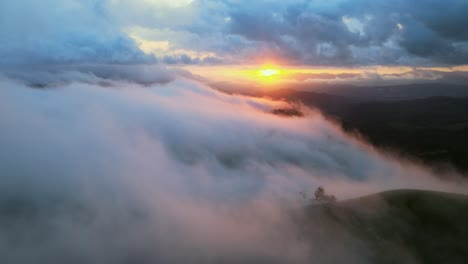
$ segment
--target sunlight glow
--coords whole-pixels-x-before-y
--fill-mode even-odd
[[[263,65],[233,65],[207,66],[191,65],[180,67],[200,76],[208,79],[213,82],[224,82],[228,81],[264,85],[279,85],[287,83],[292,84],[302,83],[327,82],[339,82],[341,78],[332,76],[334,75],[338,76],[348,74],[363,75],[361,77],[371,73],[381,75],[389,75],[389,79],[394,75],[399,75],[410,74],[414,69],[421,70],[447,72],[456,72],[454,71],[468,72],[468,65],[464,65],[451,67],[421,67],[417,68],[404,66],[377,66],[355,67],[329,67],[307,66],[279,66],[275,64],[265,64]],[[323,79],[323,75],[330,75],[328,79]],[[345,81],[349,79],[342,79]]]
[[[266,77],[268,77],[279,74],[279,70],[273,69],[263,69],[259,71],[259,75]]]
[[[260,83],[264,85],[270,85],[278,83],[278,82],[281,78],[283,73],[283,71],[279,69],[276,65],[272,64],[265,64],[258,70],[251,72],[256,75],[256,79],[258,83]]]

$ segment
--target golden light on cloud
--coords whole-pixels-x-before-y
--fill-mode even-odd
[[[420,67],[418,68],[406,66],[378,66],[356,67],[325,67],[303,66],[280,66],[273,64],[266,64],[260,65],[231,65],[209,66],[202,66],[192,65],[182,67],[193,73],[214,82],[227,82],[248,83],[256,85],[267,86],[282,84],[289,84],[323,82],[348,82],[354,78],[361,78],[356,81],[365,80],[366,76],[379,75],[386,79],[395,78],[405,78],[411,83],[411,72],[417,70],[435,71],[444,72],[452,72],[457,71],[468,72],[468,65],[452,67]],[[343,75],[348,75],[348,77],[343,77]]]

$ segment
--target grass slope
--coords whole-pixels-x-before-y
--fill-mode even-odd
[[[468,196],[428,191],[408,190],[396,190],[332,204],[313,205],[307,208],[306,220],[300,224],[306,236],[313,236],[312,240],[322,239],[324,243],[315,246],[323,255],[323,262],[336,263],[359,263],[359,256],[353,256],[352,252],[358,252],[365,259],[369,259],[374,263],[468,263]],[[348,247],[348,252],[339,257],[336,251],[341,251]]]

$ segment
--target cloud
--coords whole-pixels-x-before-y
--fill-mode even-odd
[[[119,84],[127,82],[136,83],[142,85],[161,84],[168,83],[175,79],[175,75],[180,75],[189,76],[189,73],[182,70],[173,70],[171,71],[166,68],[159,65],[130,65],[108,64],[82,64],[78,65],[28,65],[1,67],[1,71],[6,77],[20,81],[31,87],[40,87],[47,88],[58,87],[78,81],[82,83],[94,84],[98,84],[102,86],[119,86]]]
[[[468,60],[468,35],[464,26],[464,16],[468,8],[464,0],[449,1],[433,0],[427,3],[401,0],[389,5],[387,1],[349,0],[314,2],[300,0],[288,1],[240,1],[218,0],[188,1],[136,1],[120,0],[116,1],[76,0],[64,1],[48,0],[39,4],[35,1],[5,2],[0,4],[0,31],[3,40],[0,47],[3,64],[56,63],[153,63],[158,59],[164,63],[191,64],[249,64],[271,60],[292,64],[323,65],[455,65],[466,64]]]
[[[365,143],[347,135],[317,112],[305,109],[306,117],[287,118],[271,114],[272,110],[286,107],[286,102],[223,94],[165,69],[151,69],[156,76],[173,76],[170,81],[141,82],[142,68],[100,66],[90,73],[76,70],[48,71],[41,90],[29,87],[31,76],[45,74],[31,70],[27,76],[4,74],[0,81],[0,197],[1,212],[0,241],[3,250],[0,258],[5,262],[24,263],[38,262],[59,263],[76,261],[82,263],[189,262],[212,263],[223,262],[308,263],[312,257],[322,256],[307,240],[301,239],[288,211],[303,205],[299,197],[299,191],[310,192],[320,184],[341,199],[376,191],[397,188],[422,188],[465,192],[464,182],[454,183],[442,180],[425,169],[380,153]],[[331,238],[326,244],[350,258],[364,261],[362,251],[335,243]],[[102,84],[108,81],[112,86]]]
[[[290,212],[299,212],[304,203],[298,196],[301,191],[310,192],[321,184],[341,199],[392,188],[414,188],[466,192],[465,181],[451,182],[441,178],[459,175],[434,175],[427,169],[381,152],[342,131],[318,112],[303,107],[304,116],[290,118],[272,114],[292,107],[285,102],[220,93],[197,81],[198,77],[182,70],[171,70],[155,63],[188,64],[251,63],[273,58],[294,64],[333,65],[405,64],[460,64],[466,62],[466,29],[462,26],[466,5],[461,1],[446,2],[431,0],[436,9],[426,8],[414,2],[399,1],[390,6],[384,1],[331,0],[326,2],[295,1],[200,1],[56,0],[34,1],[0,2],[0,88],[0,262],[9,263],[216,263],[220,262],[309,263],[311,259],[325,258],[319,248],[325,246],[345,259],[363,263],[368,255],[357,238],[336,242],[335,237],[317,242],[314,237],[304,239]],[[397,78],[465,81],[466,73],[415,70],[404,74],[299,74],[293,77],[301,81],[311,79],[366,82]]]
[[[445,63],[450,64],[461,64],[466,63],[467,59],[465,36],[463,30],[449,30],[448,25],[458,28],[462,25],[459,18],[465,11],[466,5],[459,1],[448,3],[440,1],[433,1],[432,5],[424,5],[410,1],[399,1],[391,5],[384,1],[333,1],[329,4],[304,2],[291,4],[285,7],[265,1],[261,8],[255,9],[246,6],[232,12],[231,32],[244,36],[249,39],[266,43],[270,47],[278,47],[280,58],[308,64],[329,65],[341,65],[345,64],[364,65],[387,64],[414,64],[423,63],[420,59],[429,64]],[[432,10],[439,10],[436,16]],[[260,9],[266,11],[258,15]],[[454,34],[446,34],[445,30]],[[366,52],[357,53],[361,49]],[[325,44],[326,50],[322,50]]]
[[[0,3],[0,32],[3,41],[0,45],[1,64],[58,64],[71,63],[143,63],[154,62],[154,58],[145,54],[135,45],[134,41],[121,30],[118,23],[109,13],[105,1],[86,0],[80,1],[76,0],[66,1],[50,0],[39,2],[29,1],[9,1]]]
[[[465,85],[468,79],[468,75],[466,71],[442,71],[435,69],[414,68],[410,70],[397,73],[380,73],[369,71],[364,71],[359,74],[346,73],[342,74],[300,74],[292,75],[291,79],[298,82],[297,84],[307,89],[310,84],[316,83],[325,85],[330,84],[355,85],[358,86],[372,86],[376,87],[396,85],[421,84],[429,86],[432,84],[459,85],[460,87]],[[431,90],[428,86],[426,90]]]
[[[398,1],[390,5],[386,1],[348,0],[322,2],[292,1],[281,2],[264,0],[253,3],[244,1],[194,1],[189,5],[178,8],[164,9],[168,15],[160,16],[148,16],[146,21],[138,25],[142,28],[156,31],[165,30],[167,34],[156,34],[159,41],[167,40],[179,49],[190,49],[199,52],[214,52],[222,62],[250,63],[265,60],[278,60],[284,63],[318,65],[452,65],[465,64],[467,60],[467,38],[463,20],[467,7],[463,0],[450,2],[434,0],[429,4],[411,1]],[[184,18],[175,22],[172,18],[162,19],[167,16],[175,17],[180,15]]]

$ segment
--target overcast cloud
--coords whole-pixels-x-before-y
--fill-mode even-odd
[[[468,3],[463,0],[444,1],[440,0],[420,1],[410,0],[386,1],[382,0],[282,1],[204,0],[184,1],[70,0],[64,1],[48,0],[43,1],[3,1],[0,5],[0,30],[3,40],[0,46],[1,63],[59,63],[82,62],[117,63],[154,63],[157,59],[163,63],[202,64],[237,63],[247,64],[271,58],[294,64],[331,65],[457,65],[468,63],[468,33],[463,19],[468,11]]]

